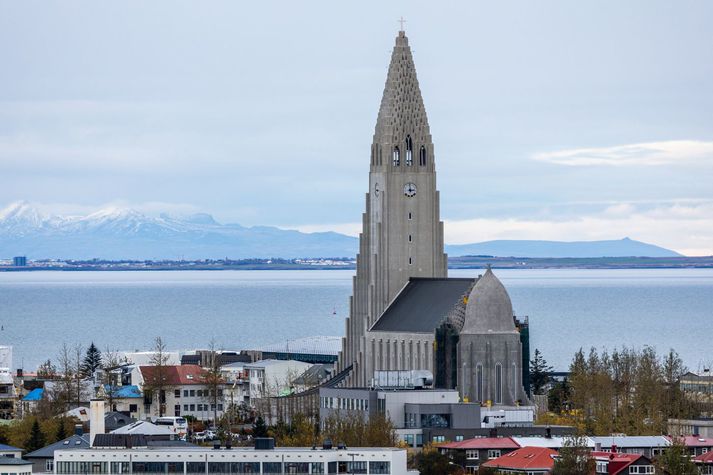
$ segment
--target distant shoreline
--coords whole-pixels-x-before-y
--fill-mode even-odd
[[[18,267],[5,265],[0,265],[0,272],[67,271],[71,272],[94,271],[131,271],[234,270],[355,270],[355,260],[351,258],[316,259],[260,259],[226,260],[166,261],[112,261],[106,260],[76,261],[30,261],[27,266]],[[713,268],[713,256],[695,257],[610,257],[588,258],[524,258],[480,256],[449,257],[449,269],[482,269],[489,265],[497,269],[636,269]]]

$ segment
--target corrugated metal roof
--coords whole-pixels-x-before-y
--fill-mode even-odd
[[[671,445],[670,440],[664,436],[592,436],[591,439],[596,443],[600,443],[602,447],[608,448],[615,444],[617,447],[626,448],[667,447]]]
[[[337,355],[341,349],[341,342],[342,338],[338,336],[311,336],[282,342],[270,344],[256,348],[257,351],[283,353],[315,354],[324,355]]]

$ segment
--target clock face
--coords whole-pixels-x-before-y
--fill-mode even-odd
[[[416,195],[417,189],[415,184],[413,183],[408,183],[404,185],[404,195],[408,197],[413,197]]]

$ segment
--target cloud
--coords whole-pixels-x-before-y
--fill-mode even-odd
[[[544,152],[533,155],[534,160],[568,166],[656,166],[676,164],[687,164],[708,165],[713,164],[713,142],[709,141],[685,140],[672,140],[670,141],[652,142],[604,147],[570,149],[552,152]]]

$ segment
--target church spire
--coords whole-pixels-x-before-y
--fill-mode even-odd
[[[379,153],[374,165],[384,167],[418,167],[409,171],[432,169],[432,143],[428,121],[419,85],[411,50],[405,33],[402,29],[398,34],[392,54],[376,124],[374,137],[375,153]]]

